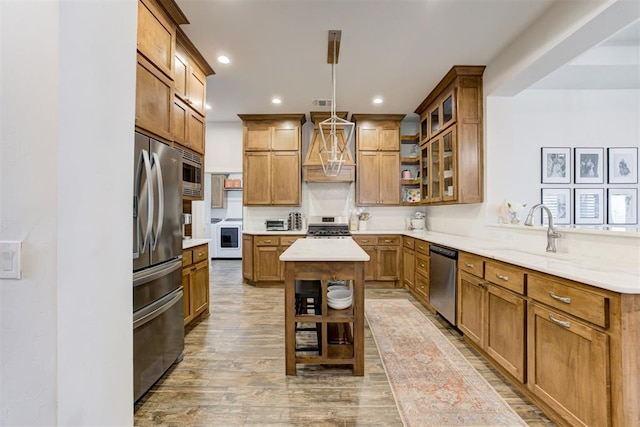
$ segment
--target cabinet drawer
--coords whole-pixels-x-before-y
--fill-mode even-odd
[[[429,254],[429,243],[425,241],[416,239],[415,242],[415,249],[416,251],[424,254],[427,255]]]
[[[288,237],[282,236],[280,238],[280,242],[281,246],[283,246],[287,247],[293,244],[294,242],[303,237],[295,236]]]
[[[416,272],[417,272],[425,276],[425,277],[429,277],[429,257],[423,254],[419,253],[418,252],[415,256],[415,264]]]
[[[609,328],[609,300],[606,296],[591,292],[585,289],[565,283],[530,274],[528,278],[528,295],[533,299],[604,328]]]
[[[377,240],[375,236],[367,235],[355,235],[351,237],[353,238],[353,240],[361,246],[375,246],[377,241]]]
[[[421,274],[416,274],[415,283],[415,289],[416,293],[420,295],[424,299],[429,302],[429,283],[428,276],[424,276]]]
[[[194,247],[192,251],[193,263],[196,263],[203,260],[207,260],[208,256],[208,249],[207,245],[201,245],[203,246]]]
[[[404,236],[406,237],[403,238],[403,246],[408,249],[414,250],[415,246],[415,241],[413,238]]]
[[[256,246],[278,246],[280,243],[280,237],[278,236],[256,236],[254,240]]]
[[[524,272],[515,267],[498,262],[490,261],[485,261],[485,279],[490,282],[518,293],[524,294]]]
[[[183,252],[182,265],[185,266],[189,265],[193,263],[193,252],[190,248],[189,250],[183,250]]]
[[[399,246],[400,244],[401,236],[379,236],[377,239],[377,245],[382,246]]]
[[[478,277],[483,278],[484,276],[484,259],[478,256],[466,253],[459,253],[458,265],[458,269],[465,271]]]

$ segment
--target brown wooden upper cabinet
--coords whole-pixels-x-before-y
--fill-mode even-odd
[[[204,155],[206,125],[205,118],[206,76],[216,74],[178,25],[189,23],[185,16],[173,0],[139,0],[138,5],[137,65],[136,84],[136,115],[135,122],[136,130],[156,138],[170,145],[175,144]]]
[[[175,143],[204,155],[205,147],[206,124],[205,117],[206,91],[206,75],[213,74],[213,71],[203,59],[182,31],[178,28],[176,48],[174,59],[174,93],[172,125],[172,133]]]
[[[478,203],[483,202],[483,106],[482,76],[485,66],[454,66],[425,99],[415,111],[420,116],[421,186],[421,203],[434,205],[447,204]]]
[[[203,116],[205,115],[205,109],[206,77],[204,73],[188,51],[183,45],[185,41],[181,31],[178,32],[175,59],[175,94],[179,97],[192,108]]]
[[[169,78],[173,78],[173,63],[176,35],[176,24],[172,22],[166,14],[154,1],[146,0],[138,0],[137,50]]]
[[[384,205],[400,205],[400,179],[399,175],[400,161],[400,124],[405,115],[401,114],[352,114],[352,120],[356,125],[356,143],[357,159],[356,182],[356,194],[357,204],[361,206]]]
[[[238,116],[243,120],[243,136],[244,156],[243,179],[243,205],[275,205],[298,206],[301,202],[301,140],[302,126],[306,119],[304,114],[274,115],[266,114],[250,115],[242,114]]]

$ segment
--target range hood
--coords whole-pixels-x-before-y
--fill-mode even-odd
[[[352,156],[351,146],[346,153],[345,162],[337,176],[328,176],[324,174],[322,163],[320,156],[320,146],[322,142],[319,125],[323,121],[331,117],[331,112],[310,112],[310,116],[311,120],[314,124],[314,129],[302,168],[303,172],[303,180],[306,182],[353,182],[355,179],[355,163]],[[349,112],[335,112],[338,117],[346,120]],[[338,136],[343,142],[347,136],[339,129]]]

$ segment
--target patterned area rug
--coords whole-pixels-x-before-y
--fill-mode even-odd
[[[365,303],[365,314],[382,360],[401,416],[405,426],[526,426],[525,422],[516,414],[491,386],[469,363],[464,357],[420,311],[407,300],[385,299],[367,299]]]

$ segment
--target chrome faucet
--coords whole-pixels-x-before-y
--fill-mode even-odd
[[[548,216],[547,244],[546,251],[549,252],[556,252],[556,248],[555,239],[562,236],[554,229],[553,220],[553,216],[551,211],[546,205],[542,204],[537,204],[532,206],[528,214],[524,223],[525,226],[533,226],[533,214],[536,208],[540,207],[545,210]]]

